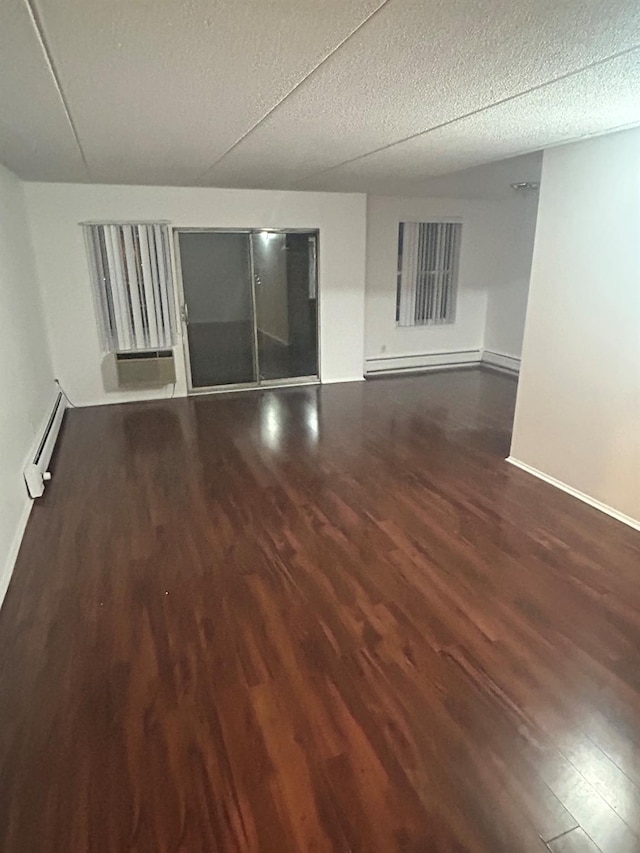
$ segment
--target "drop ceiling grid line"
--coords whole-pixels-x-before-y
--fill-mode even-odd
[[[49,48],[41,16],[36,7],[34,0],[23,0],[35,31],[36,36],[55,86],[59,98],[86,171],[87,179],[91,177],[87,160],[66,98],[64,94],[53,58]]]
[[[272,107],[242,135],[219,157],[196,178],[196,182],[201,180],[211,171],[232,151],[248,137],[320,68],[357,33],[373,19],[392,0],[383,0],[383,2],[349,33],[319,62]]]
[[[515,100],[542,89],[578,75],[591,69],[640,50],[640,44],[637,44],[618,52],[557,77],[469,112],[446,121],[427,129],[346,160],[317,172],[307,174],[291,183],[294,187],[304,182],[366,158],[444,128]]]
[[[506,160],[510,160],[545,151],[551,148],[559,147],[580,141],[595,138],[601,136],[622,132],[636,128],[640,126],[640,120],[629,123],[608,127],[604,130],[582,133],[576,136],[545,145],[543,150],[539,147],[520,149],[489,160],[485,159],[466,164],[462,167],[453,170],[453,174],[463,172],[498,163]],[[446,177],[452,174],[451,169],[445,171],[428,174],[429,179],[434,179]],[[385,195],[385,193],[370,192],[361,190],[371,195]]]

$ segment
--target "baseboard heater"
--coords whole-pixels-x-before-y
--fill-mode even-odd
[[[50,415],[46,423],[43,433],[31,460],[24,470],[24,475],[28,493],[31,498],[36,498],[43,495],[45,487],[45,482],[51,478],[48,468],[62,423],[66,407],[66,399],[62,393],[58,392]]]
[[[386,374],[404,374],[417,373],[448,368],[470,367],[479,364],[481,356],[481,350],[464,350],[460,351],[450,351],[396,356],[398,355],[371,357],[365,360],[365,377],[373,377]]]

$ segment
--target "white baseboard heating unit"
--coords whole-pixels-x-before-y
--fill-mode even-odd
[[[67,402],[65,396],[59,391],[39,442],[36,447],[34,454],[24,471],[24,475],[28,493],[31,498],[36,498],[43,495],[45,487],[45,482],[51,478],[48,468],[62,423]]]

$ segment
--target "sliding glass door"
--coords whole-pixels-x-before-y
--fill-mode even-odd
[[[193,391],[228,386],[249,386],[318,379],[317,288],[317,232],[263,231],[234,232],[207,230],[177,230],[176,245],[181,272],[183,296],[183,316],[190,374],[190,386]]]

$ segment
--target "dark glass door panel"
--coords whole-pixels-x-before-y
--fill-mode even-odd
[[[252,233],[252,243],[259,377],[263,381],[314,376],[318,374],[317,308],[317,275],[316,268],[317,236],[316,232],[304,233],[289,233],[261,231]]]
[[[196,388],[232,384],[249,383],[257,381],[249,233],[186,232],[179,232],[179,247],[183,287],[187,313],[187,329],[192,388]]]

